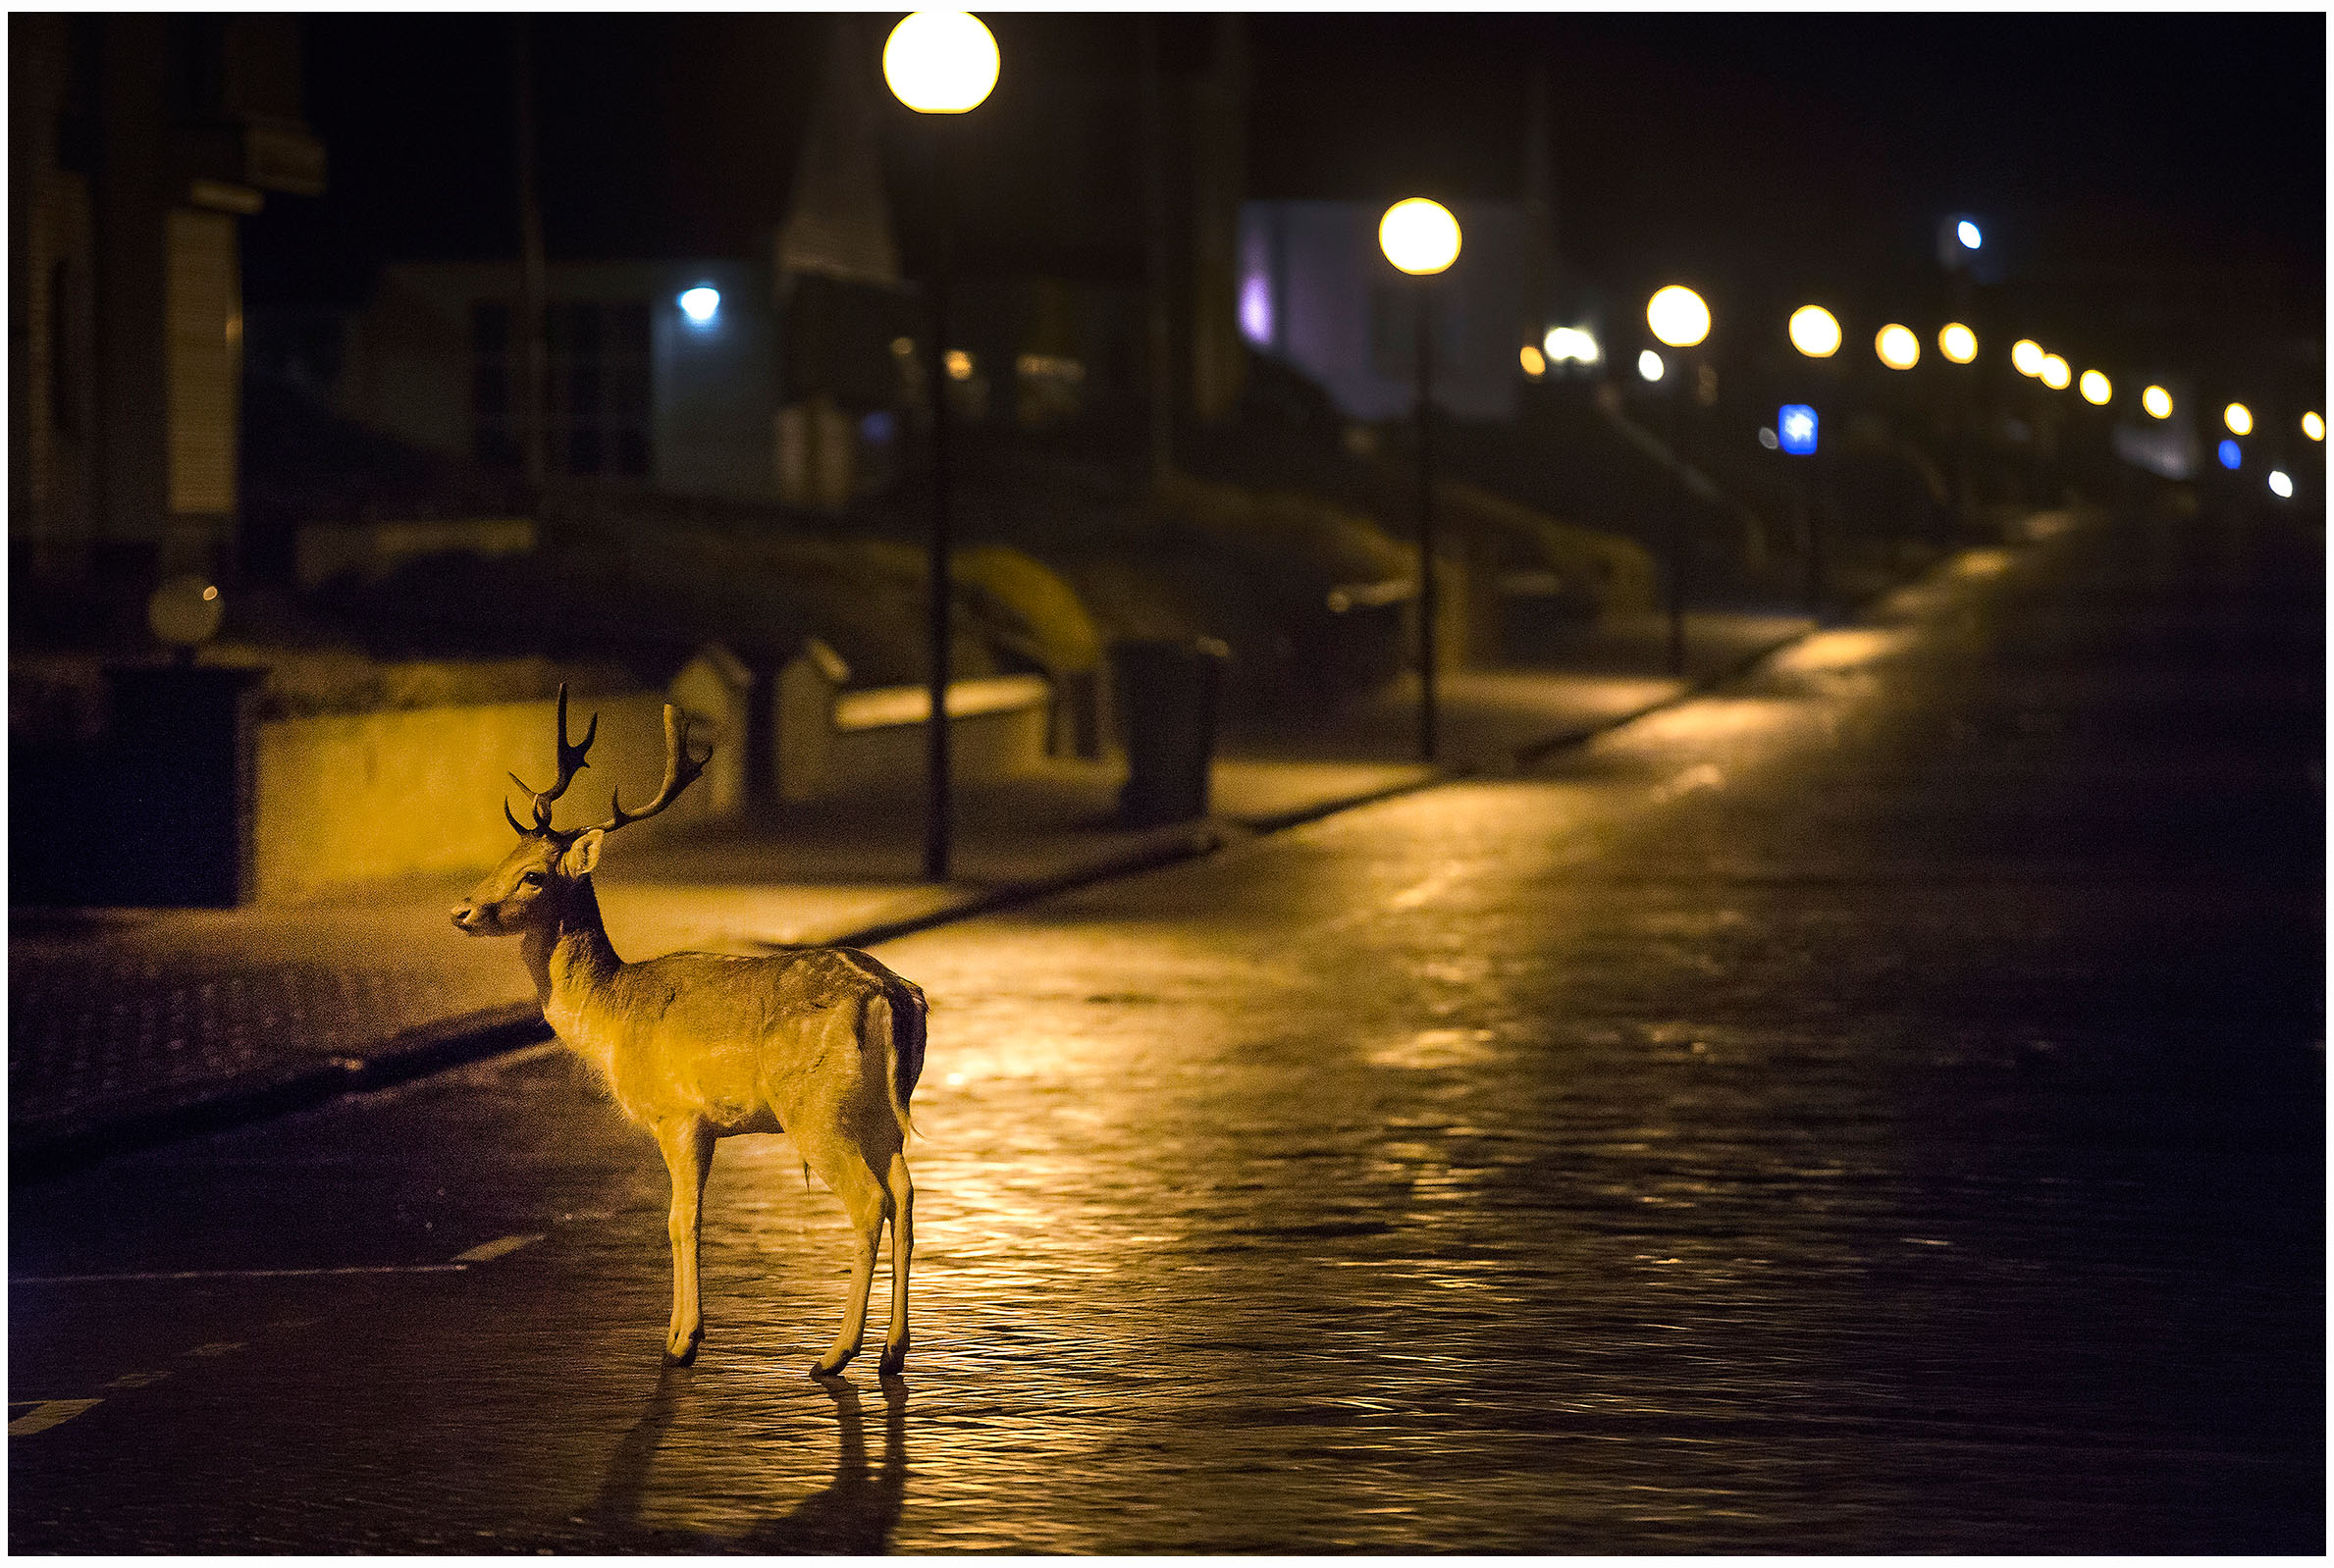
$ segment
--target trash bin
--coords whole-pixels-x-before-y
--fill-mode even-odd
[[[1129,757],[1129,777],[1120,794],[1120,817],[1130,825],[1142,826],[1193,819],[1207,814],[1218,697],[1230,650],[1219,640],[1205,637],[1120,642],[1111,646],[1114,702]]]

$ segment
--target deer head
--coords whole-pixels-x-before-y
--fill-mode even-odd
[[[504,815],[520,837],[517,845],[451,914],[455,927],[473,936],[511,935],[557,922],[569,912],[598,862],[606,834],[662,812],[701,773],[710,757],[690,758],[687,748],[687,716],[669,703],[663,708],[667,759],[662,787],[652,802],[635,811],[620,806],[620,790],[611,791],[611,816],[601,824],[563,831],[552,828],[552,808],[587,763],[586,753],[596,737],[597,713],[578,744],[567,740],[567,691],[560,684],[556,717],[557,780],[550,790],[537,792],[512,773],[512,781],[532,797],[533,826],[522,825],[504,801]]]

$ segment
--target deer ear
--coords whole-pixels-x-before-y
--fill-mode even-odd
[[[561,875],[571,880],[591,873],[598,864],[605,836],[604,828],[592,827],[580,832],[561,857],[558,866]]]

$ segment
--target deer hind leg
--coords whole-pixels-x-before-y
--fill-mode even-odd
[[[702,1200],[714,1150],[714,1134],[709,1124],[698,1119],[677,1119],[658,1124],[654,1131],[671,1176],[672,1194],[668,1220],[668,1234],[672,1251],[674,1296],[663,1359],[667,1367],[692,1363],[703,1333],[699,1273]]]
[[[843,1203],[854,1233],[853,1269],[844,1320],[835,1341],[814,1366],[813,1375],[829,1376],[839,1372],[862,1349],[865,1320],[874,1268],[890,1200],[881,1182],[858,1149],[845,1145],[838,1147],[804,1149],[809,1162]]]
[[[879,1373],[896,1374],[902,1370],[910,1344],[908,1313],[909,1277],[914,1233],[913,1214],[914,1188],[903,1152],[895,1151],[890,1157],[885,1184],[890,1202],[892,1237],[892,1292],[890,1324],[879,1362]]]

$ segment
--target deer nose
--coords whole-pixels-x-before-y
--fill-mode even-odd
[[[455,907],[451,913],[452,922],[457,929],[469,931],[477,916],[477,911],[471,903],[466,902]]]

